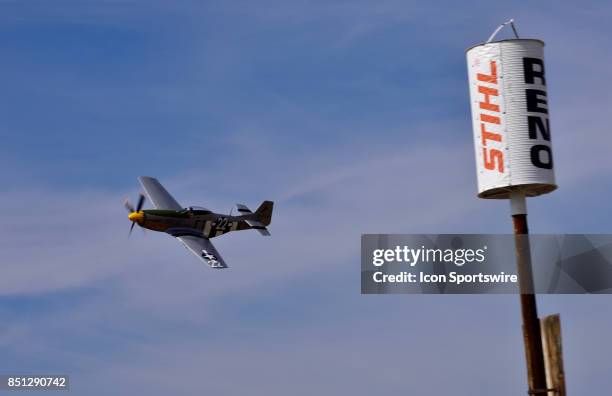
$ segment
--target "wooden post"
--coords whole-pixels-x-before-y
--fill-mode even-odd
[[[562,344],[560,320],[559,314],[554,314],[541,319],[541,333],[547,377],[547,385],[548,389],[555,389],[547,394],[550,396],[566,396],[565,378],[562,353]]]

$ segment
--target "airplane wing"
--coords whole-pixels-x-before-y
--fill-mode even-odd
[[[138,179],[144,190],[150,202],[154,205],[156,209],[175,210],[179,210],[183,209],[179,203],[173,198],[157,179],[151,177],[141,176]]]
[[[227,268],[228,267],[214,246],[208,238],[196,237],[198,236],[185,235],[176,237],[183,243],[186,248],[212,268],[219,269]]]

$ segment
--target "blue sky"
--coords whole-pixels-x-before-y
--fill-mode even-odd
[[[517,296],[360,296],[359,291],[359,234],[364,233],[510,233],[508,203],[477,200],[464,49],[485,39],[499,23],[515,17],[520,35],[545,40],[554,152],[559,191],[529,201],[531,231],[538,233],[609,233],[612,156],[608,115],[611,104],[610,6],[607,2],[563,3],[549,1],[497,4],[489,2],[329,1],[82,1],[0,1],[0,168],[0,250],[3,272],[0,278],[0,373],[70,373],[74,394],[103,395],[116,383],[114,394],[273,394],[404,393],[427,395],[522,394],[526,389]],[[276,201],[272,238],[265,239],[254,233],[234,233],[215,242],[232,268],[219,272],[204,268],[170,237],[150,232],[126,238],[129,225],[121,200],[137,196],[137,175],[157,175],[180,202],[227,212],[237,201],[255,207],[263,198]],[[610,388],[609,299],[605,296],[544,296],[539,299],[541,314],[562,313],[568,389],[574,395]]]

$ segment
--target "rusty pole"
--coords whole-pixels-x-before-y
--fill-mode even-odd
[[[526,204],[526,197],[520,192],[511,192],[511,205],[515,239],[515,245],[519,283],[524,343],[527,367],[529,394],[536,395],[547,395],[546,375],[540,325],[535,295],[529,243]]]

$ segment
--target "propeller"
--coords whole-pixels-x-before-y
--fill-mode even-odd
[[[124,204],[125,208],[130,212],[128,213],[140,212],[143,206],[145,201],[145,196],[141,192],[135,209],[131,204],[127,198],[124,202]],[[129,234],[130,236],[136,223],[135,221],[132,221],[132,224],[130,228]]]

